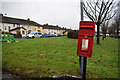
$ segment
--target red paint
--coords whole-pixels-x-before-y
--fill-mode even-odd
[[[91,21],[80,21],[79,28],[78,44],[77,53],[78,56],[91,57],[92,56],[93,46],[94,37],[95,27],[95,22]]]

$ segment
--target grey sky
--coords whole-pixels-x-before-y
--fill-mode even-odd
[[[79,1],[81,0],[2,0],[2,12],[3,14],[7,14],[7,16],[15,17],[20,18],[26,19],[29,18],[32,20],[37,22],[41,24],[45,24],[47,23],[51,25],[58,25],[62,27],[72,28],[73,29],[77,29],[79,28],[80,14],[80,3]],[[86,18],[85,20],[87,20]]]

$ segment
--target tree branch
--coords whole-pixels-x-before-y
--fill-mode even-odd
[[[83,3],[84,7],[83,8],[88,17],[93,21],[95,21],[94,15],[93,17],[91,14],[86,10],[88,10],[87,7],[86,8],[84,4]]]
[[[109,9],[113,2],[113,0],[112,1],[111,3],[110,1],[110,3],[106,9],[107,9],[104,16],[103,17],[103,18],[100,23],[102,23],[107,16]]]
[[[115,12],[112,16],[106,19],[104,19],[103,23],[105,21],[106,23],[106,21],[111,19],[115,16]],[[101,23],[102,23],[102,22],[101,21]]]

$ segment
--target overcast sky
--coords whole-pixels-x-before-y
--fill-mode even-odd
[[[30,20],[32,20],[38,23],[42,24],[42,25],[47,23],[51,25],[59,25],[61,27],[65,27],[74,29],[78,29],[79,28],[80,14],[80,0],[2,0],[2,9],[1,11],[4,15],[7,14],[6,16],[14,17],[19,18],[25,19],[30,18]],[[89,20],[85,18],[84,20]]]
[[[4,15],[7,14],[6,16],[8,16],[20,18],[26,19],[29,18],[32,20],[37,22],[41,24],[45,24],[47,23],[51,25],[58,25],[62,27],[72,28],[73,29],[77,29],[79,28],[80,14],[80,3],[79,1],[81,0],[38,0],[40,1],[36,0],[2,0],[2,12]]]

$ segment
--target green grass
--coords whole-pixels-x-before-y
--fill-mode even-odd
[[[56,75],[67,75],[65,74],[80,76],[78,73],[79,73],[79,61],[78,63],[79,58],[76,54],[77,50],[77,39],[70,39],[66,37],[54,37],[50,38],[42,38],[30,39],[26,39],[16,40],[21,42],[7,43],[4,42],[2,45],[2,61],[3,69],[16,73],[23,76],[23,77],[28,76],[34,78],[38,78],[42,76],[44,77]],[[112,38],[106,38],[105,40],[101,40],[102,45],[96,45],[96,42],[94,42],[93,54],[91,58],[87,58],[87,77],[92,78],[117,78],[118,76],[118,39]]]

